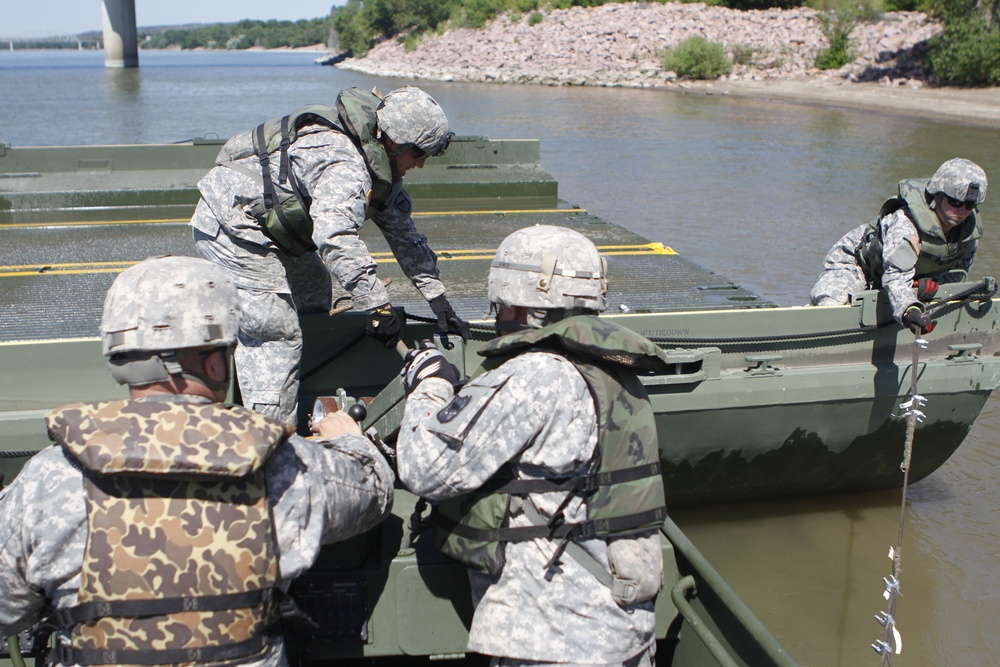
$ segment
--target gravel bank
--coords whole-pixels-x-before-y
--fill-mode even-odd
[[[458,29],[423,37],[417,48],[408,52],[397,39],[378,44],[365,57],[343,60],[335,66],[364,74],[414,80],[459,81],[512,84],[573,85],[666,89],[699,94],[724,94],[869,109],[1000,128],[1000,88],[965,90],[935,87],[917,62],[929,38],[941,31],[941,25],[919,12],[886,12],[878,22],[858,24],[850,36],[858,58],[839,70],[821,71],[812,67],[816,55],[828,45],[816,11],[809,9],[739,11],[702,4],[666,4],[635,2],[543,12],[543,21],[529,26],[528,15],[502,15],[480,30]],[[730,76],[711,82],[686,81],[661,68],[658,53],[692,35],[699,35],[744,55]]]

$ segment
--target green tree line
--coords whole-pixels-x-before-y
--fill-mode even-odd
[[[170,27],[143,35],[144,39],[140,39],[140,47],[158,49],[177,47],[188,49],[198,48],[239,50],[253,47],[272,48],[306,46],[329,42],[332,28],[332,17],[328,17],[295,21],[270,21],[245,20],[235,23],[224,23],[200,25],[187,27]]]

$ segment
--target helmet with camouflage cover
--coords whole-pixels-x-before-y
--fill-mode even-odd
[[[522,306],[534,311],[546,311],[534,323],[530,317],[528,323],[539,327],[553,311],[569,314],[606,310],[607,281],[605,260],[591,241],[576,231],[559,226],[537,225],[518,230],[506,237],[499,247],[492,263],[488,278],[488,291],[490,302],[497,306]]]
[[[987,188],[987,178],[983,169],[976,164],[966,159],[954,158],[943,163],[928,182],[926,188],[927,193],[932,197],[940,193],[957,201],[972,203],[979,205],[985,200]]]
[[[430,156],[439,156],[446,150],[453,134],[448,131],[448,120],[443,110],[432,97],[417,87],[407,86],[392,91],[386,95],[377,111],[378,125],[382,132],[397,144],[414,146]]]
[[[235,344],[242,312],[234,285],[222,269],[204,259],[178,256],[162,256],[147,259],[122,272],[109,288],[104,302],[100,333],[103,354],[108,358],[112,374],[119,383],[137,386],[168,380],[170,376],[183,373],[175,358],[175,351],[193,348],[231,347]]]

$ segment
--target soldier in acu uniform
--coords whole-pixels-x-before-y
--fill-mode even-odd
[[[340,92],[335,107],[311,105],[231,138],[220,151],[216,166],[199,183],[201,198],[191,222],[198,254],[224,267],[239,290],[244,314],[235,360],[243,404],[261,413],[296,424],[302,337],[297,311],[330,309],[333,282],[351,294],[354,310],[367,312],[366,332],[390,348],[397,342],[401,326],[383,284],[376,276],[376,264],[358,233],[369,218],[383,234],[400,266],[430,305],[442,331],[449,330],[468,339],[468,325],[456,316],[439,276],[437,257],[411,219],[412,200],[403,188],[403,176],[409,169],[422,167],[428,157],[443,155],[451,139],[444,110],[428,95],[416,87],[402,87],[383,97],[354,87]]]
[[[438,543],[445,554],[470,568],[475,610],[467,648],[492,657],[493,665],[653,665],[655,653],[654,599],[662,585],[662,551],[657,529],[666,516],[654,414],[637,372],[666,370],[666,355],[646,338],[595,316],[606,308],[606,266],[593,243],[575,231],[561,227],[537,226],[516,231],[502,242],[489,271],[489,297],[497,312],[498,336],[480,353],[491,358],[495,368],[458,387],[458,372],[428,340],[409,355],[401,374],[408,399],[396,446],[399,480],[417,495],[434,502]]]
[[[289,583],[313,564],[323,543],[341,540],[371,528],[389,512],[393,495],[393,474],[377,451],[345,413],[334,413],[316,424],[320,438],[308,441],[294,434],[291,425],[223,402],[229,385],[229,366],[241,312],[236,290],[223,271],[205,260],[185,256],[147,259],[118,276],[106,296],[101,327],[102,346],[115,379],[129,386],[130,399],[63,406],[46,416],[48,431],[55,444],[34,456],[0,498],[0,633],[12,635],[51,611],[47,622],[58,629],[52,661],[58,664],[139,664],[286,665],[280,622]]]
[[[982,168],[967,159],[954,158],[943,163],[931,179],[910,179],[899,182],[899,196],[887,200],[876,219],[849,232],[833,246],[824,261],[825,270],[811,291],[811,304],[821,306],[847,304],[851,293],[867,289],[886,289],[896,320],[914,330],[927,334],[935,325],[925,313],[923,303],[932,300],[940,283],[962,281],[972,265],[982,229],[978,208],[986,198],[987,178]]]

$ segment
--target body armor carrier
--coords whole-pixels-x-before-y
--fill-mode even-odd
[[[317,249],[312,240],[313,222],[309,212],[311,201],[289,166],[288,148],[296,139],[301,128],[311,124],[318,124],[342,133],[349,137],[363,157],[372,180],[372,188],[366,212],[368,218],[385,209],[402,188],[402,179],[394,177],[388,156],[377,138],[377,120],[376,111],[382,100],[376,94],[357,88],[349,88],[337,95],[336,108],[323,105],[307,105],[286,116],[266,121],[251,131],[237,135],[226,142],[219,154],[216,163],[239,171],[262,183],[263,197],[260,203],[251,208],[251,213],[261,224],[262,231],[282,250],[294,256],[300,256]],[[270,165],[271,158],[276,153],[278,157],[278,184],[286,187],[291,194],[276,192]],[[251,172],[235,162],[255,154],[260,162],[260,172]]]
[[[263,466],[270,453],[290,435],[291,427],[239,407],[178,401],[117,401],[66,406],[48,415],[50,435],[83,470],[88,529],[78,595],[79,605],[53,613],[53,623],[69,632],[70,644],[55,648],[57,660],[65,664],[188,664],[233,660],[263,652],[281,612],[277,551],[270,508],[267,501]]]
[[[883,241],[879,222],[884,217],[902,208],[906,208],[908,216],[913,222],[919,233],[920,242],[914,277],[918,278],[939,275],[953,269],[963,269],[962,260],[964,256],[975,250],[982,233],[977,211],[972,211],[966,219],[959,225],[955,234],[958,240],[950,243],[944,236],[936,213],[928,206],[925,195],[926,179],[909,179],[899,182],[899,196],[888,200],[884,203],[877,218],[868,224],[868,229],[854,253],[872,289],[881,287],[881,278],[884,272]]]
[[[576,316],[539,329],[531,329],[494,339],[479,354],[503,360],[534,349],[554,352],[570,360],[584,377],[594,399],[598,422],[598,450],[596,463],[589,474],[564,479],[516,480],[511,469],[502,470],[473,494],[441,502],[437,508],[438,545],[442,552],[467,567],[496,575],[503,569],[503,543],[544,538],[561,541],[555,559],[569,541],[647,535],[656,530],[667,516],[653,409],[636,372],[663,370],[667,362],[665,355],[655,344],[629,330],[593,316]],[[580,523],[567,523],[559,512],[544,525],[507,527],[511,496],[565,491],[564,508],[574,496],[586,498],[588,519]]]

